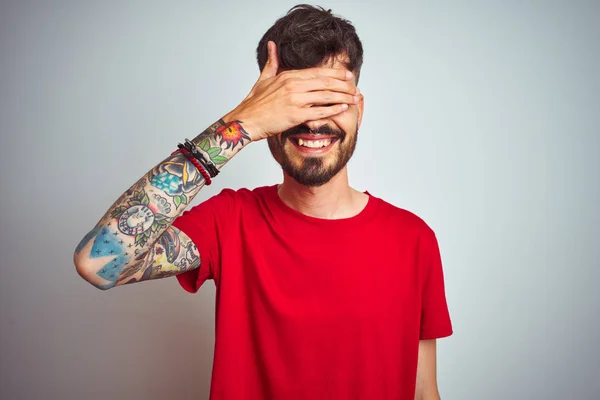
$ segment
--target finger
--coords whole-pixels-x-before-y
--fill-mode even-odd
[[[304,121],[311,121],[328,118],[346,111],[348,108],[348,104],[333,104],[335,105],[327,106],[305,108],[300,111]]]
[[[292,70],[285,73],[291,77],[296,77],[302,79],[308,79],[329,77],[345,81],[349,81],[354,78],[354,74],[346,69],[336,68],[317,67],[315,68],[310,68],[299,70]]]
[[[277,49],[277,45],[272,41],[270,41],[270,57],[272,64],[272,71],[271,69],[272,76],[270,77],[276,76],[279,68],[279,63]]]
[[[346,81],[328,77],[304,79],[288,77],[288,79],[282,82],[282,86],[287,86],[286,89],[292,93],[298,93],[316,91],[321,91],[325,90],[335,92],[345,93],[353,95],[360,95],[360,91],[354,83],[350,81]]]
[[[304,124],[310,128],[316,131],[318,128],[328,123],[328,118],[323,118],[325,119],[311,120],[305,121]],[[364,97],[363,94],[359,95],[360,101],[362,101]]]
[[[298,106],[303,107],[309,105],[322,105],[345,104],[358,104],[361,96],[344,93],[329,91],[310,91],[312,92],[298,93],[294,94],[294,100]]]
[[[260,75],[259,80],[259,81],[273,77],[273,63],[274,65],[272,54],[272,46],[271,41],[267,41],[267,60]]]
[[[268,57],[267,61],[259,78],[259,80],[270,79],[268,78],[276,77],[279,65],[275,43],[269,40],[267,44]]]

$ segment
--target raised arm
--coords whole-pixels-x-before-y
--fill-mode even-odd
[[[170,276],[198,267],[201,259],[197,249],[187,235],[171,225],[206,183],[192,162],[181,153],[176,153],[169,156],[146,174],[116,200],[97,224],[82,240],[75,250],[74,260],[78,273],[86,280],[98,288],[107,289],[117,285]],[[248,143],[277,134],[307,121],[325,119],[345,111],[349,105],[358,103],[356,86],[352,81],[353,75],[345,70],[328,68],[316,68],[278,73],[278,61],[274,42],[269,42],[269,58],[258,80],[245,100],[230,113],[192,140],[196,149],[209,159],[220,169]],[[170,249],[177,247],[179,252],[169,253]]]
[[[76,248],[74,260],[78,272],[83,278],[97,287],[103,289],[126,283],[174,275],[199,266],[199,257],[197,249],[187,235],[171,225],[205,184],[204,178],[190,159],[180,153],[175,153],[164,160],[146,174],[116,200],[94,228],[87,234]],[[226,122],[222,119],[192,140],[197,148],[205,153],[219,169],[252,139],[237,121]],[[159,251],[165,255],[160,271],[153,265]]]

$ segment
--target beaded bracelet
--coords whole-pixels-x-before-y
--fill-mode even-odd
[[[201,162],[201,164],[205,166],[207,170],[211,175],[211,177],[216,177],[219,173],[219,171],[215,165],[211,160],[204,157],[202,153],[199,152],[195,144],[188,139],[185,139],[185,143],[184,145],[186,149],[189,152]]]
[[[195,165],[196,169],[200,172],[204,179],[206,185],[210,185],[212,182],[211,183],[211,178],[210,176],[197,159],[190,154],[186,149],[182,148],[180,148],[172,153],[172,155],[179,152],[181,153]]]
[[[193,143],[187,139],[185,141],[184,148],[196,158],[202,164],[212,177],[218,176],[219,171],[212,161],[201,153]]]
[[[208,165],[206,159],[192,146],[186,145],[179,143],[177,147],[181,150],[186,151],[188,155],[198,162],[211,177],[215,177],[219,172],[215,173],[215,168]]]

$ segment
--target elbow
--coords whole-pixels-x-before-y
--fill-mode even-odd
[[[92,252],[94,242],[93,238],[97,236],[101,230],[101,226],[96,226],[93,230],[88,232],[75,249],[73,259],[77,272],[83,279],[97,288],[102,290],[106,290],[116,285],[116,281],[108,281],[97,273],[106,265],[101,260],[101,258],[92,258],[91,254]]]
[[[97,274],[97,269],[92,268],[91,266],[79,257],[76,252],[74,255],[74,262],[76,270],[80,277],[93,286],[101,290],[107,290],[111,288],[115,285],[115,282],[107,282]]]

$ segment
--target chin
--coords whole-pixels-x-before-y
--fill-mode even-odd
[[[285,145],[281,146],[278,138],[274,137],[269,137],[267,141],[272,155],[286,174],[302,185],[308,187],[318,187],[326,184],[344,168],[351,157],[355,146],[350,146],[349,150],[340,147],[340,142],[335,143],[326,153],[320,154],[305,154],[298,151],[290,141],[286,141]]]
[[[326,184],[330,181],[332,177],[324,178],[318,175],[313,175],[309,176],[305,175],[299,176],[292,176],[295,181],[301,185],[307,187],[318,187],[322,186]],[[291,175],[289,173],[287,174],[291,176]]]

